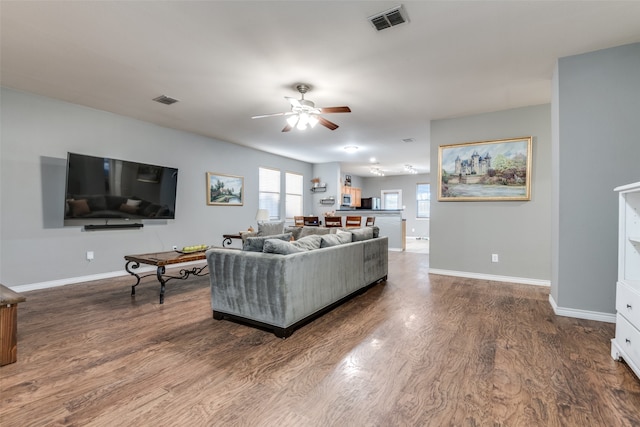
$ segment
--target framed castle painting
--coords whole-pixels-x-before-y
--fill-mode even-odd
[[[531,194],[532,137],[518,138],[445,145],[439,146],[438,161],[439,178],[438,183],[438,201],[530,201]]]

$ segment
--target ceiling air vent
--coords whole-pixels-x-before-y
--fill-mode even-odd
[[[371,23],[378,31],[407,22],[409,21],[402,5],[401,5],[375,15],[368,18]]]
[[[153,99],[153,101],[154,101],[167,105],[171,105],[177,102],[178,102],[178,100],[170,97],[165,96],[164,94]]]

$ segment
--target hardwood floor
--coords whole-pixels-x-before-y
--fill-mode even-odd
[[[76,426],[577,426],[640,426],[640,382],[626,365],[610,358],[610,343],[615,325],[555,316],[548,302],[548,288],[428,275],[428,255],[389,252],[389,279],[300,329],[284,341],[271,333],[231,322],[212,320],[208,277],[168,282],[165,305],[158,305],[158,283],[149,278],[138,287],[135,299],[130,298],[130,276],[26,293],[27,302],[20,304],[18,318],[18,362],[0,368],[0,423],[3,427],[63,425]]]

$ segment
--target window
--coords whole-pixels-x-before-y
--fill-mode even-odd
[[[280,219],[280,213],[279,209],[280,203],[280,186],[281,174],[279,170],[264,168],[259,168],[259,209],[267,209],[269,212],[269,218],[277,220]]]
[[[286,192],[285,205],[286,219],[292,219],[296,216],[303,216],[303,176],[299,174],[286,172],[285,176]]]
[[[418,183],[416,187],[416,198],[417,202],[416,211],[416,218],[430,218],[430,184]]]
[[[381,209],[395,209],[399,210],[402,209],[402,190],[381,190],[382,200],[382,204]]]

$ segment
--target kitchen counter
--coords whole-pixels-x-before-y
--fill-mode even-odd
[[[405,221],[402,217],[404,211],[400,210],[379,210],[357,209],[342,209],[334,211],[336,216],[361,216],[363,226],[366,221],[365,217],[375,217],[375,225],[379,227],[380,232],[379,235],[388,237],[389,245],[389,250],[404,250],[405,246],[405,230],[404,232]]]

